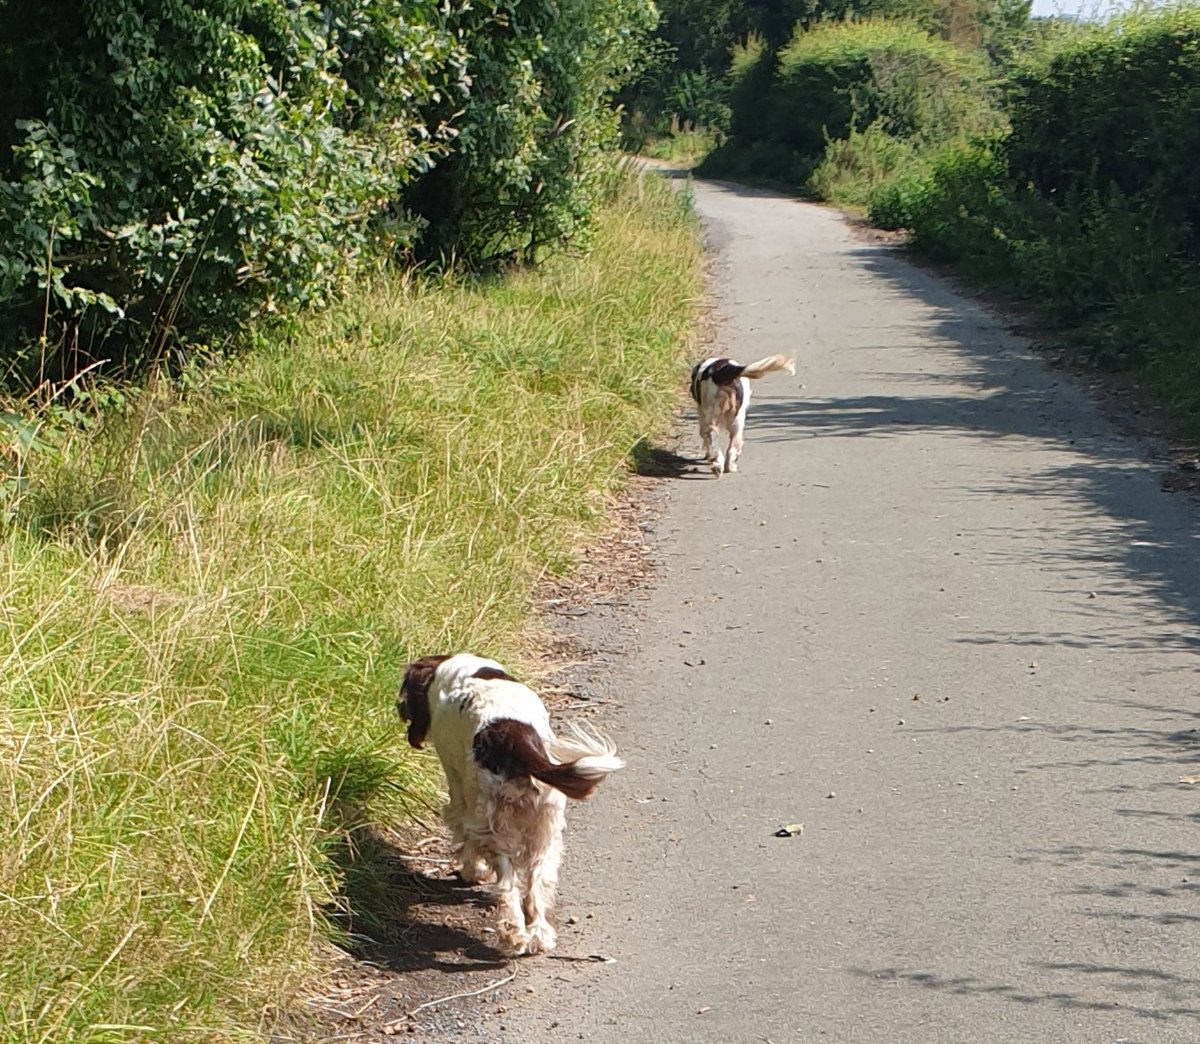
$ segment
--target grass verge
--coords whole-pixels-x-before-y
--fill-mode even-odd
[[[313,938],[332,930],[325,913],[337,902],[333,846],[358,824],[397,817],[428,793],[431,762],[409,756],[394,718],[393,697],[402,664],[415,653],[469,647],[519,661],[532,586],[543,572],[568,570],[577,541],[604,521],[604,495],[622,482],[632,447],[672,413],[699,297],[699,248],[686,204],[656,179],[628,180],[607,210],[594,252],[485,285],[394,278],[192,384],[141,392],[86,431],[43,434],[22,461],[22,485],[9,484],[0,543],[0,625],[6,633],[0,682],[0,816],[10,840],[0,861],[0,1032],[9,1041],[257,1040],[310,965]]]

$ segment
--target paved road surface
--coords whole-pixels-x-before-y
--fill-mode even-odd
[[[595,680],[624,705],[606,719],[631,763],[586,807],[572,809],[562,904],[562,954],[608,954],[615,964],[530,960],[469,1033],[512,1042],[852,1042],[858,1044],[1200,1042],[1200,791],[1179,780],[1200,771],[1200,581],[1197,514],[1182,497],[1161,492],[1156,472],[1067,380],[1050,372],[986,312],[884,247],[862,243],[832,211],[748,190],[698,182],[696,200],[715,251],[720,350],[745,361],[780,350],[796,353],[798,376],[773,375],[757,384],[740,475],[675,479],[656,540],[663,573],[639,607],[585,623],[588,638],[618,650]],[[787,823],[804,823],[802,837],[771,836]]]

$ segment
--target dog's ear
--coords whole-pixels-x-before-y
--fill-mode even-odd
[[[428,736],[431,725],[431,711],[429,701],[429,689],[438,666],[447,659],[449,655],[429,655],[411,662],[407,665],[396,708],[401,718],[408,723],[407,739],[412,747],[420,749]]]

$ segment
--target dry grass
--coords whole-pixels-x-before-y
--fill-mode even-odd
[[[659,183],[632,181],[609,210],[594,253],[488,285],[384,281],[298,332],[177,388],[157,387],[87,432],[43,436],[0,542],[0,817],[10,841],[0,860],[0,1036],[10,1041],[256,1040],[307,970],[314,937],[327,934],[340,873],[331,853],[347,832],[403,817],[429,800],[428,763],[408,756],[392,717],[400,665],[422,651],[472,647],[520,663],[532,589],[541,576],[568,570],[579,539],[602,522],[606,495],[623,481],[633,445],[664,422],[675,401],[698,294],[698,247],[687,209]]]

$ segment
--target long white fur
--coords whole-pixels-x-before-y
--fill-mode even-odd
[[[795,374],[794,361],[789,357],[777,354],[762,358],[746,366],[741,377],[727,385],[721,386],[710,380],[695,380],[710,364],[724,357],[717,356],[706,358],[693,369],[693,384],[696,392],[699,426],[706,461],[718,479],[724,471],[736,472],[743,448],[747,412],[751,397],[750,379],[758,379],[770,372],[782,371]],[[728,453],[723,452],[719,444],[719,433],[722,429],[729,435]],[[740,404],[734,391],[735,385],[741,389]]]
[[[518,954],[545,952],[556,947],[556,933],[549,920],[553,908],[563,848],[566,796],[555,788],[532,778],[506,780],[478,765],[472,756],[474,736],[496,719],[513,719],[530,724],[541,735],[551,759],[560,763],[577,760],[576,774],[599,780],[624,766],[611,742],[592,731],[573,726],[569,735],[556,736],[551,727],[548,711],[535,692],[513,679],[471,677],[482,667],[505,670],[498,662],[462,652],[439,664],[428,692],[431,716],[430,737],[445,772],[450,800],[442,811],[454,841],[463,880],[479,884],[493,876],[501,916],[500,937],[506,948]]]

